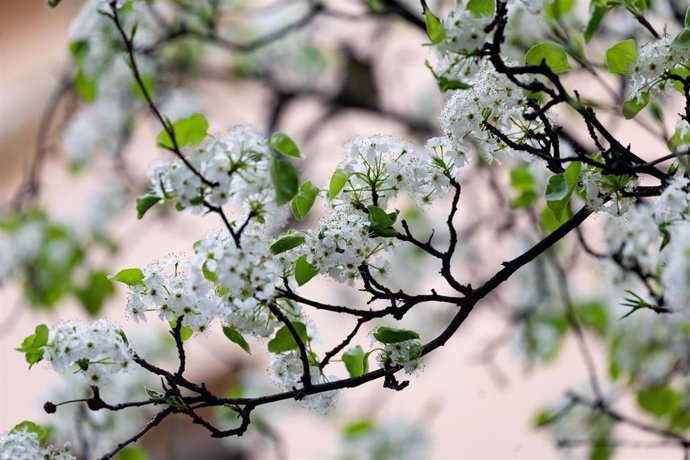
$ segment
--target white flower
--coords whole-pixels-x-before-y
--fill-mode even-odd
[[[658,39],[644,44],[639,48],[637,61],[631,65],[631,72],[629,76],[631,82],[628,97],[636,96],[641,100],[643,93],[652,90],[656,92],[661,92],[664,88],[659,85],[662,74],[677,67],[689,59],[684,50],[671,48],[672,37],[668,35],[664,35]]]
[[[524,120],[522,116],[525,103],[522,90],[509,80],[504,74],[498,73],[488,61],[484,61],[475,75],[466,81],[472,88],[455,91],[446,103],[441,115],[441,127],[443,132],[449,139],[455,149],[465,152],[468,148],[468,140],[478,141],[480,150],[488,161],[492,161],[498,154],[513,152],[504,142],[487,128],[489,124],[516,143],[526,143],[535,147],[542,147],[534,143],[534,140],[525,136],[529,132],[533,133],[544,131],[541,122]]]
[[[48,343],[44,348],[43,358],[50,363],[55,371],[62,374],[77,372],[85,376],[89,384],[97,385],[111,374],[127,369],[131,363],[131,352],[123,337],[120,328],[103,319],[86,324],[71,322],[63,323],[50,331]]]
[[[53,446],[41,447],[37,434],[28,430],[28,428],[24,427],[2,435],[0,435],[0,460],[76,460],[75,457],[69,454],[69,444],[61,449],[57,449]]]
[[[302,388],[303,367],[298,350],[277,353],[271,353],[271,359],[268,369],[269,376],[274,383],[283,391],[290,391],[294,388]],[[339,391],[330,391],[307,396],[300,400],[300,404],[307,408],[320,413],[326,413],[335,403],[335,401],[339,395]],[[319,367],[315,366],[309,366],[311,384],[318,384],[328,382]]]
[[[423,350],[423,346],[420,340],[416,339],[413,339],[400,342],[384,344],[384,348],[382,352],[378,354],[377,361],[382,369],[387,366],[402,366],[407,374],[411,374],[418,369],[421,363],[421,355]]]
[[[679,177],[669,182],[656,203],[654,213],[657,223],[671,223],[675,221],[690,218],[690,179],[683,177]]]
[[[659,262],[659,249],[662,241],[657,224],[654,220],[651,207],[644,205],[631,207],[627,213],[619,217],[612,216],[608,218],[604,228],[610,252],[614,253],[619,252],[624,266],[631,268],[637,265],[646,274],[656,274]]]
[[[435,73],[439,76],[452,80],[465,81],[478,70],[480,61],[477,56],[487,39],[487,34],[484,30],[493,18],[488,15],[477,17],[467,10],[452,11],[444,21],[445,37],[438,45],[432,45],[437,57],[435,68]]]
[[[690,222],[683,222],[670,227],[671,235],[670,242],[663,251],[666,262],[663,271],[661,279],[664,290],[664,299],[667,306],[674,311],[682,312],[686,317],[690,317]]]

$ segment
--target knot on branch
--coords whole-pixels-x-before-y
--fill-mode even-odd
[[[383,386],[388,389],[392,389],[396,391],[401,391],[407,387],[410,383],[408,380],[400,381],[396,378],[394,373],[397,369],[388,365],[386,365],[384,369],[385,373]]]

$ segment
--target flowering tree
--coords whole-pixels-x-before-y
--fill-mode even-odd
[[[71,49],[74,65],[56,97],[70,91],[82,98],[84,106],[70,116],[63,130],[63,143],[75,166],[83,165],[97,148],[110,151],[122,169],[121,150],[131,132],[136,111],[148,111],[161,126],[156,145],[170,154],[149,168],[147,189],[135,199],[142,226],[154,210],[172,204],[177,212],[217,215],[221,229],[191,244],[191,256],[173,255],[142,268],[92,269],[86,286],[75,286],[70,277],[90,246],[103,241],[104,228],[95,225],[83,242],[28,205],[39,189],[40,151],[5,223],[8,246],[4,267],[22,267],[26,296],[36,305],[51,305],[70,292],[95,314],[119,281],[130,291],[125,309],[133,321],[163,320],[174,340],[177,365],[172,371],[157,364],[129,342],[127,328],[102,319],[39,326],[19,346],[30,366],[43,361],[60,374],[76,374],[89,396],[45,403],[46,412],[55,413],[72,404],[96,412],[153,409],[150,420],[99,455],[103,460],[115,457],[169,417],[187,417],[217,438],[241,436],[250,428],[257,408],[290,398],[315,411],[328,411],[342,391],[369,383],[400,392],[424,360],[461,330],[465,320],[515,277],[526,293],[512,304],[507,325],[527,363],[552,359],[567,332],[575,336],[588,371],[588,392],[569,392],[561,404],[538,413],[537,425],[552,427],[559,447],[589,446],[591,458],[608,458],[622,441],[615,436],[617,426],[631,426],[689,454],[688,324],[685,318],[690,302],[690,184],[687,154],[690,147],[690,18],[679,1],[592,0],[585,18],[574,0],[473,0],[453,7],[442,21],[439,8],[393,1],[364,1],[357,12],[343,11],[328,2],[304,1],[298,19],[242,42],[227,36],[221,27],[232,9],[222,1],[187,2],[90,0],[76,19]],[[441,116],[441,133],[419,145],[382,136],[355,139],[346,146],[343,159],[326,181],[299,177],[305,153],[289,135],[274,129],[281,106],[300,91],[300,81],[276,85],[276,55],[285,58],[285,51],[269,51],[322,14],[356,20],[360,16],[394,16],[426,31],[434,56],[426,65],[447,97]],[[188,94],[169,91],[201,73],[205,45],[241,52],[268,49],[267,54],[242,63],[245,74],[275,84],[276,99],[269,136],[244,126],[214,136]],[[247,353],[263,338],[271,358],[268,371],[277,389],[257,396],[223,396],[186,376],[186,342],[214,327]],[[509,215],[506,227],[524,248],[516,257],[506,251],[501,266],[486,277],[482,270],[462,274],[461,263],[475,263],[467,243],[477,225],[498,225],[497,217],[463,226],[458,212],[474,178],[486,174],[491,180],[491,193]],[[74,458],[67,449],[47,445],[42,427],[25,421],[0,439],[0,458]],[[624,319],[617,308],[587,299],[570,258],[581,251],[599,262],[616,285],[614,297],[624,291]],[[635,395],[648,420],[624,414],[594,366],[587,337],[596,337],[608,348],[610,376],[616,390]],[[301,288],[318,275],[366,293],[367,305],[347,305],[308,297]],[[156,377],[145,398],[116,401],[103,396],[103,390],[132,369]],[[418,262],[400,256],[412,248],[439,272],[432,289],[399,285],[396,270]],[[345,337],[326,337],[332,347],[319,355],[311,345],[319,326],[307,316],[316,309],[353,323]],[[437,332],[423,337],[409,316],[434,304],[450,305],[454,312]],[[663,151],[625,143],[611,127],[617,121],[651,132],[666,147]],[[582,224],[593,214],[601,214],[607,249],[599,250]],[[371,99],[352,100],[346,83],[331,103],[372,109]],[[429,216],[430,229],[421,229],[398,209],[411,205]],[[200,414],[206,408],[220,408],[235,415],[231,426]],[[571,75],[583,74],[609,91],[602,100]],[[309,225],[310,210],[320,205],[325,212],[317,224]],[[495,180],[500,171],[509,171],[510,190]],[[299,72],[309,72],[308,66],[292,63]]]

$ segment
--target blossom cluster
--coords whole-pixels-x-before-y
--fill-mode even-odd
[[[224,321],[241,331],[262,337],[268,336],[274,329],[278,323],[265,305],[276,297],[278,288],[283,285],[284,268],[280,262],[270,251],[266,237],[260,225],[249,225],[242,235],[241,246],[237,246],[225,231],[210,235],[198,242],[195,247],[198,264],[202,265],[210,276],[218,285],[225,301],[223,309]]]
[[[480,59],[478,55],[488,37],[485,29],[492,20],[490,15],[477,16],[466,10],[451,11],[443,23],[445,33],[443,39],[433,47],[437,57],[435,68],[437,76],[453,81],[465,81],[476,73],[480,66]]]
[[[287,216],[285,208],[277,205],[275,201],[275,191],[271,178],[271,167],[273,154],[266,138],[249,128],[236,128],[227,135],[195,149],[187,156],[188,160],[205,179],[214,186],[205,183],[179,159],[170,159],[162,160],[154,164],[149,173],[151,178],[150,191],[160,199],[174,202],[180,208],[190,208],[195,212],[205,211],[204,203],[216,206],[242,206],[245,216],[251,215],[261,220],[277,224],[283,223]]]
[[[193,332],[204,332],[215,319],[220,319],[223,323],[241,332],[260,337],[266,337],[271,334],[279,323],[271,313],[266,304],[275,300],[279,287],[283,287],[285,270],[282,261],[270,251],[265,232],[260,224],[250,224],[244,229],[239,246],[226,230],[209,234],[194,245],[195,256],[191,259],[178,255],[171,255],[146,267],[141,273],[141,282],[132,283],[126,309],[136,321],[146,319],[145,312],[156,311],[160,319],[173,322],[182,317],[182,325],[191,328]]]
[[[416,339],[412,339],[399,342],[389,343],[384,344],[384,349],[377,355],[377,361],[382,368],[393,366],[402,366],[406,373],[411,374],[418,369],[421,363],[421,358],[423,350],[423,346],[420,340]]]
[[[635,63],[631,65],[629,97],[636,97],[641,101],[642,95],[650,91],[661,93],[665,89],[664,80],[665,82],[664,74],[681,66],[685,66],[686,68],[690,65],[686,50],[674,48],[671,44],[674,39],[669,35],[665,35],[653,41],[648,42],[642,45],[638,52],[638,57]]]
[[[489,125],[502,133],[512,142],[519,144],[524,143],[534,147],[541,147],[532,138],[535,133],[543,132],[544,126],[540,120],[524,120],[523,113],[526,101],[522,91],[505,75],[496,71],[490,62],[484,60],[474,76],[466,81],[472,86],[468,89],[455,91],[445,104],[441,116],[441,129],[457,151],[467,151],[473,142],[478,142],[480,151],[489,162],[502,155],[512,153],[512,149],[499,137],[489,129]],[[526,159],[535,158],[531,156]]]
[[[43,359],[50,363],[55,371],[62,374],[80,373],[93,385],[97,385],[108,378],[110,374],[128,369],[131,363],[131,351],[120,328],[104,319],[100,319],[88,324],[83,324],[75,322],[68,322],[61,324],[50,331],[48,343],[44,348]]]
[[[375,425],[367,420],[358,421],[345,428],[345,434],[342,447],[343,453],[343,458],[362,459],[367,458],[385,460],[416,460],[429,457],[429,440],[426,433],[418,426],[406,420],[404,416],[399,416],[391,423]]]
[[[382,135],[354,140],[345,146],[345,159],[338,167],[348,178],[340,200],[348,201],[355,205],[374,205],[383,207],[400,192],[407,192],[417,203],[428,204],[447,191],[450,179],[459,179],[459,169],[467,163],[466,149],[459,149],[452,145],[445,137],[431,138],[424,149],[416,148],[406,143],[394,141]]]
[[[277,386],[278,386],[284,391],[290,391],[294,388],[302,388],[303,366],[300,357],[300,352],[296,350],[271,354],[271,359],[268,369],[269,376]],[[307,396],[300,401],[303,406],[320,413],[326,413],[333,405],[340,393],[336,391],[330,391]],[[312,384],[326,383],[328,381],[319,367],[311,365],[309,371]]]
[[[690,243],[690,179],[682,177],[670,181],[666,188],[653,205],[642,205],[631,207],[624,215],[610,218],[606,226],[606,235],[609,248],[620,256],[622,265],[629,268],[639,268],[644,274],[655,275],[661,274],[661,280],[665,290],[664,297],[668,307],[675,311],[687,312],[690,298]]]
[[[77,458],[68,453],[71,446],[67,445],[61,449],[50,446],[45,447],[41,445],[38,433],[29,430],[26,426],[20,428],[16,428],[8,433],[0,435],[0,460],[35,460],[39,459],[50,460],[75,460]]]
[[[394,247],[393,239],[387,238],[370,237],[369,232],[370,223],[365,213],[349,205],[335,206],[330,214],[321,220],[318,232],[308,231],[306,235],[306,244],[298,251],[306,253],[309,262],[319,268],[320,272],[328,275],[339,282],[353,283],[360,275],[359,270],[360,266],[368,261],[374,255],[378,255],[379,259],[373,265],[386,266],[383,254]]]

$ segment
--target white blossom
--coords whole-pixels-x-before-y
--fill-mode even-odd
[[[65,322],[50,331],[48,343],[44,348],[43,359],[50,363],[55,371],[62,374],[77,372],[82,374],[90,384],[97,385],[107,378],[110,374],[125,370],[131,365],[131,353],[119,327],[103,319],[86,324],[71,322]]]
[[[283,391],[291,391],[295,388],[303,388],[303,367],[298,350],[276,353],[272,353],[268,369],[269,376],[274,383]],[[320,413],[324,413],[328,412],[335,402],[339,395],[339,391],[329,391],[306,396],[299,402],[305,407]],[[309,367],[309,371],[312,384],[326,383],[328,381],[319,367],[313,365]]]
[[[631,65],[631,72],[629,76],[631,82],[628,97],[637,96],[638,100],[641,100],[642,94],[651,90],[655,92],[660,92],[663,90],[662,79],[662,75],[666,72],[674,69],[688,60],[687,53],[680,49],[676,49],[671,46],[673,39],[670,35],[664,35],[658,39],[645,43],[639,48],[638,57],[635,63]]]
[[[0,460],[76,460],[75,457],[69,454],[69,444],[61,449],[57,449],[52,446],[43,447],[40,443],[37,433],[29,431],[27,427],[22,427],[0,436]]]
[[[421,355],[423,351],[423,346],[420,340],[416,339],[412,339],[399,342],[384,344],[384,348],[377,356],[377,361],[382,369],[388,366],[402,366],[407,374],[411,374],[421,366]]]

